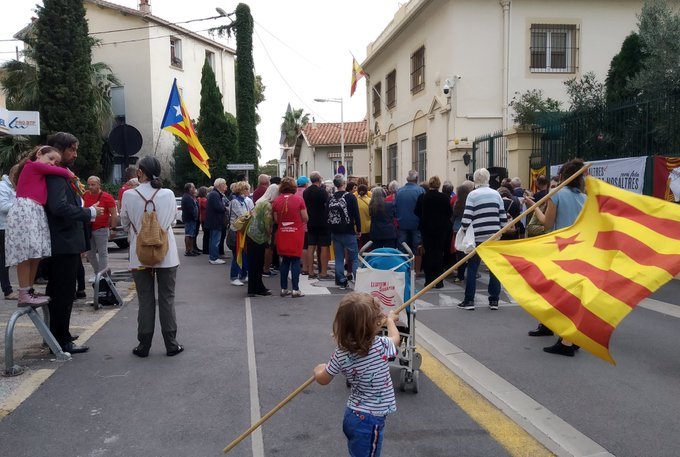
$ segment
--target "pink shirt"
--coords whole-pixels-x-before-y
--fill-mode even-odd
[[[45,175],[56,175],[68,179],[72,178],[72,174],[68,169],[36,161],[27,161],[24,166],[19,177],[17,185],[16,194],[17,198],[29,198],[35,201],[41,205],[45,205],[47,200],[47,193]]]

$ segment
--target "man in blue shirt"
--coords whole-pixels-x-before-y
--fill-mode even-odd
[[[414,212],[417,200],[425,192],[423,188],[418,185],[418,172],[414,170],[410,170],[406,179],[407,183],[397,191],[395,198],[395,205],[399,230],[398,246],[401,246],[403,242],[407,243],[413,253],[417,253],[417,249],[422,243],[421,235],[418,229],[419,223],[419,218]]]

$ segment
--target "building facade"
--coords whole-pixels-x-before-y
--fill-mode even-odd
[[[142,135],[143,145],[138,157],[154,153],[166,165],[171,163],[176,138],[169,132],[160,130],[172,83],[175,77],[189,114],[195,119],[199,117],[202,66],[207,58],[215,73],[217,84],[222,94],[225,111],[236,114],[234,67],[235,50],[152,15],[148,0],[141,0],[139,10],[128,8],[102,0],[85,0],[90,33],[102,42],[93,48],[92,60],[107,63],[123,84],[111,92],[114,115],[113,125],[125,123],[138,129]],[[114,170],[114,180],[120,179],[122,166],[118,163]],[[165,170],[170,170],[170,166],[163,166]]]
[[[325,179],[331,179],[337,173],[339,165],[343,162],[347,177],[369,177],[369,158],[367,146],[368,133],[366,120],[359,122],[345,122],[343,126],[344,132],[344,163],[342,158],[341,145],[341,123],[308,123],[303,129],[294,148],[288,148],[286,174],[290,176],[308,176],[313,171],[319,171]]]
[[[371,182],[384,184],[394,179],[404,183],[408,170],[418,169],[421,181],[435,174],[458,184],[472,171],[462,158],[476,136],[512,127],[512,113],[508,105],[515,94],[539,88],[548,97],[567,102],[564,82],[591,71],[604,82],[612,57],[618,53],[625,37],[636,29],[637,17],[643,2],[639,0],[595,1],[576,0],[568,2],[529,0],[411,0],[397,11],[392,21],[367,48],[367,56],[361,67],[369,74],[367,106]]]

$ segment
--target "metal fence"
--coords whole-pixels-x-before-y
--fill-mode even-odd
[[[576,114],[568,114],[557,120],[533,128],[533,146],[530,160],[531,168],[536,169],[561,164],[575,157],[579,157],[585,160],[601,160],[617,158],[659,155],[672,156],[680,156],[680,94],[672,94],[664,97],[647,100],[638,100],[608,109]]]
[[[478,137],[473,141],[472,166],[472,170],[476,170],[480,168],[488,168],[500,167],[507,168],[508,157],[507,144],[507,140],[503,135],[503,131],[500,130],[493,133]]]

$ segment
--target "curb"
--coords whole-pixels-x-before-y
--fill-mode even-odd
[[[549,450],[559,456],[614,457],[606,449],[573,427],[539,403],[493,372],[466,353],[421,323],[418,323],[419,344],[455,374],[504,413]]]

